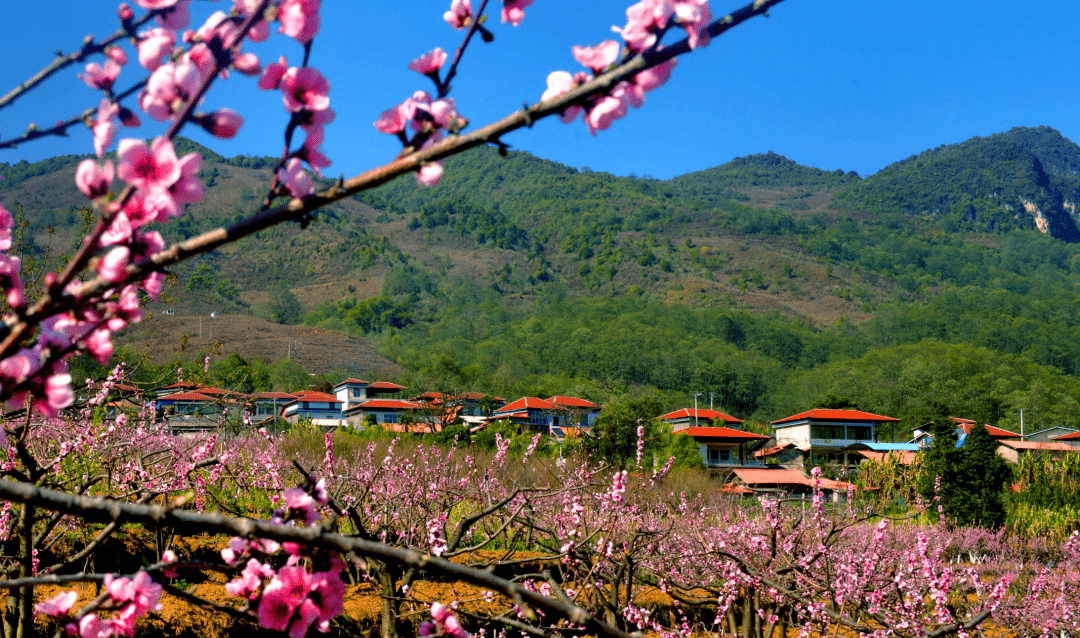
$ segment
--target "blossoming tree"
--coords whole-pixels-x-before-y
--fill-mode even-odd
[[[470,44],[494,37],[486,19],[490,0],[453,0],[443,17],[463,38],[453,57],[438,47],[408,65],[432,84],[376,116],[374,128],[401,140],[402,152],[384,165],[318,189],[313,178],[331,163],[321,150],[327,124],[334,120],[329,79],[308,63],[322,20],[319,0],[242,0],[193,24],[191,0],[137,0],[138,9],[120,4],[117,33],[85,43],[0,99],[0,110],[68,66],[83,65],[82,81],[103,94],[99,105],[47,129],[31,128],[0,146],[27,143],[87,122],[97,158],[81,162],[73,178],[98,218],[66,266],[45,276],[42,297],[29,300],[11,240],[12,216],[0,206],[0,279],[7,306],[0,334],[0,398],[10,411],[1,434],[8,451],[1,488],[0,536],[6,538],[4,637],[28,638],[36,615],[51,617],[61,631],[86,638],[134,634],[137,619],[155,610],[164,593],[294,637],[329,631],[342,611],[347,583],[367,578],[381,588],[384,638],[403,634],[402,605],[426,606],[419,634],[464,637],[472,631],[628,637],[638,629],[689,636],[695,623],[765,638],[798,626],[805,634],[831,628],[865,634],[942,635],[971,631],[993,613],[1013,620],[1025,606],[1042,610],[1032,632],[1075,631],[1077,620],[1068,603],[1080,597],[1076,538],[1052,549],[1057,562],[1033,576],[1030,568],[952,569],[940,550],[951,542],[877,523],[855,510],[827,516],[819,491],[809,517],[766,500],[760,513],[667,490],[664,469],[634,477],[589,463],[543,465],[534,459],[508,464],[506,441],[485,466],[463,452],[421,448],[408,455],[372,448],[338,459],[329,436],[324,458],[283,462],[279,439],[259,432],[228,441],[175,439],[158,430],[149,413],[134,419],[97,414],[120,370],[76,414],[67,358],[81,353],[105,364],[112,356],[112,335],[142,317],[142,295],[160,295],[165,268],[278,223],[307,219],[321,207],[410,172],[426,187],[442,177],[441,159],[485,143],[506,148],[500,137],[548,116],[583,122],[591,134],[606,130],[673,75],[677,59],[781,1],[759,0],[715,20],[707,0],[643,0],[629,7],[617,38],[572,51],[584,70],[551,72],[538,102],[474,130],[450,93]],[[233,72],[256,79],[259,88],[282,95],[285,146],[259,209],[235,223],[170,246],[158,229],[203,196],[198,153],[177,157],[172,141],[187,124],[228,139],[243,126],[243,114],[227,108],[201,111],[211,88]],[[79,570],[123,523],[137,523],[167,536],[209,532],[232,538],[211,564],[181,557],[163,541],[156,563],[127,576]],[[488,611],[423,600],[411,588],[421,575],[462,580],[482,588]],[[166,582],[181,570],[222,571],[236,605],[212,603]],[[96,582],[100,593],[86,602],[67,589],[46,600],[34,600],[35,586]],[[676,601],[670,619],[658,619],[635,594],[653,587]],[[515,547],[540,551],[537,569],[503,576],[483,567],[520,563]],[[502,24],[523,24],[533,0],[495,0]],[[149,141],[122,137],[119,131],[144,117],[161,124],[162,134]],[[279,37],[284,51],[275,62],[261,59],[243,46]],[[149,76],[122,90],[118,85],[131,53]],[[66,532],[81,534],[80,549],[64,554],[52,551]],[[478,553],[493,547],[505,550],[497,561]]]

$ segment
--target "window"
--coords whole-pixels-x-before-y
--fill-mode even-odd
[[[811,439],[826,439],[830,440],[837,439],[844,439],[845,435],[844,426],[822,425],[811,425]]]
[[[398,423],[399,415],[395,413],[383,413],[379,415],[379,422],[384,423]]]
[[[847,434],[848,434],[847,438],[854,440],[872,440],[872,427],[868,426],[849,426]]]
[[[712,448],[707,448],[706,454],[707,454],[706,458],[707,464],[713,465],[732,460],[731,459],[731,450]]]

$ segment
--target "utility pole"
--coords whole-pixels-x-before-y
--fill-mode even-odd
[[[698,405],[697,398],[703,393],[698,392],[693,394],[694,398],[694,426],[697,427],[698,425]]]
[[[1025,408],[1019,408],[1020,418],[1021,440],[1026,440],[1024,422],[1024,412]]]
[[[710,403],[710,410],[714,410],[714,392],[710,391],[709,393]]]

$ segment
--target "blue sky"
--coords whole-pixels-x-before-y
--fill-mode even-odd
[[[552,119],[505,138],[515,148],[576,167],[665,178],[718,165],[742,155],[774,151],[807,165],[869,174],[927,148],[1023,126],[1049,125],[1080,142],[1080,2],[1050,1],[1034,12],[1017,2],[941,0],[786,0],[766,19],[757,18],[682,59],[668,84],[649,95],[646,105],[593,138],[580,121],[566,126]],[[311,63],[328,77],[337,121],[328,128],[324,150],[334,163],[327,173],[350,176],[391,159],[400,148],[395,138],[377,133],[370,124],[381,112],[431,82],[406,68],[408,62],[438,45],[452,53],[461,37],[440,19],[450,0],[396,0],[391,3],[323,0],[324,26],[314,45]],[[574,44],[595,44],[612,36],[610,26],[624,24],[626,1],[536,0],[518,29],[492,21],[495,43],[474,45],[466,55],[453,95],[474,127],[499,119],[527,102],[538,100],[550,70],[579,70],[569,48]],[[41,0],[33,3],[5,2],[0,10],[0,92],[5,92],[49,62],[55,50],[72,51],[86,34],[110,34],[116,26],[114,2]],[[237,75],[211,89],[206,108],[230,107],[248,120],[240,135],[231,142],[218,141],[189,127],[184,133],[223,154],[280,155],[285,117],[279,94],[256,91],[253,79]],[[45,125],[75,114],[101,99],[68,69],[14,106],[0,110],[0,138],[18,135],[30,121]],[[92,149],[90,131],[77,128],[69,138],[51,139],[0,152],[0,161],[36,160],[59,154],[88,152]],[[293,63],[300,61],[300,46],[278,34],[252,50],[273,61],[282,52]],[[123,136],[153,137],[165,128],[145,118],[142,129],[122,131]],[[230,3],[195,0],[193,12],[197,20]],[[133,56],[117,84],[126,87],[141,70]],[[714,15],[730,11],[741,4],[711,0]]]

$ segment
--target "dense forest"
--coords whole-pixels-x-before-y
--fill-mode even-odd
[[[805,167],[772,152],[739,158],[721,166],[668,180],[614,175],[569,167],[523,153],[481,148],[446,161],[446,177],[436,188],[418,189],[411,177],[398,180],[320,213],[309,229],[273,228],[236,251],[215,253],[179,272],[178,298],[290,322],[367,335],[384,354],[406,367],[412,385],[466,387],[505,395],[575,393],[603,401],[648,394],[670,407],[684,406],[691,393],[711,394],[718,407],[742,417],[769,421],[837,398],[861,408],[902,417],[905,429],[943,399],[960,414],[1015,428],[1020,407],[1035,425],[1080,424],[1080,331],[1075,310],[1080,279],[1080,239],[1072,213],[1080,196],[1080,148],[1048,127],[1012,131],[926,151],[869,176]],[[202,178],[214,196],[163,231],[182,238],[231,220],[257,204],[257,182],[273,165],[272,158],[226,158],[187,141],[181,150],[204,153]],[[75,156],[1,167],[0,197],[26,202],[27,236],[40,237],[33,197],[43,197],[44,218],[70,213],[60,195],[31,195],[31,187],[74,165]]]

